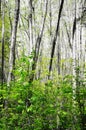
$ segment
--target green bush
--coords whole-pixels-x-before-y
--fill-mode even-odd
[[[0,130],[57,130],[61,129],[66,130],[80,130],[85,129],[86,123],[85,125],[86,109],[86,105],[85,96],[86,94],[85,83],[84,81],[80,82],[81,84],[77,87],[79,91],[76,91],[76,95],[74,95],[73,84],[73,76],[69,75],[63,76],[65,77],[57,76],[55,75],[52,80],[43,81],[43,79],[36,79],[32,82],[29,82],[29,77],[31,73],[31,68],[32,60],[30,63],[30,57],[25,57],[25,56],[20,59],[20,60],[17,65],[17,67],[14,73],[15,73],[15,81],[12,81],[9,87],[5,84],[4,83],[3,88],[0,84]],[[77,81],[78,83],[80,77],[77,77]]]

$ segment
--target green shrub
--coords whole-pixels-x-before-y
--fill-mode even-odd
[[[3,88],[0,84],[0,130],[57,130],[61,129],[66,130],[70,130],[68,129],[77,130],[75,129],[81,130],[84,128],[83,125],[85,126],[86,108],[86,103],[85,98],[86,92],[85,85],[85,81],[80,81],[80,77],[77,76],[77,82],[80,82],[79,86],[76,86],[78,91],[76,91],[76,95],[74,95],[73,84],[73,76],[69,75],[64,76],[64,77],[56,75],[54,75],[52,80],[49,80],[45,81],[41,78],[42,79],[36,79],[32,82],[29,82],[29,77],[31,73],[31,68],[32,60],[30,63],[30,57],[23,56],[20,60],[17,65],[17,67],[14,73],[15,73],[15,81],[12,81],[9,87],[5,84],[4,83]]]

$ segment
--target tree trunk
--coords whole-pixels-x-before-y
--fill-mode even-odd
[[[76,67],[76,0],[75,1],[75,15],[73,25],[72,35],[73,47],[72,58],[73,56],[73,77],[74,75],[73,88],[74,90],[73,91],[75,95],[76,83],[75,79],[76,77],[76,69],[75,71]]]
[[[15,0],[15,13],[14,20],[12,34],[11,41],[10,52],[9,63],[9,67],[8,80],[7,82],[8,86],[13,77],[13,75],[12,71],[15,65],[15,53],[16,39],[17,29],[19,17],[20,5],[20,0]]]
[[[46,8],[44,18],[43,23],[40,34],[38,35],[35,46],[35,50],[33,60],[34,62],[32,66],[32,71],[33,71],[35,71],[37,62],[38,61],[38,57],[40,48],[40,46],[42,39],[45,26],[46,19],[48,6],[48,0],[46,0]],[[34,77],[34,72],[33,72],[32,77],[31,75],[30,81],[32,81]]]
[[[1,18],[1,0],[0,1],[0,20]]]
[[[33,52],[32,51],[33,45],[33,16],[32,18],[34,9],[32,4],[32,0],[29,0],[29,19],[28,17],[29,24],[29,28],[30,40],[30,45],[29,49],[30,47],[30,52],[29,53]]]
[[[48,79],[50,77],[50,73],[52,69],[52,64],[54,55],[55,49],[57,38],[58,33],[59,31],[59,27],[61,15],[63,7],[64,1],[65,0],[62,0],[61,3],[58,16],[58,20],[56,29],[54,39],[53,37],[52,46],[51,57],[50,61],[49,70],[49,74]]]
[[[52,8],[51,4],[51,0],[50,0],[49,5],[49,11],[50,23],[50,36],[52,40],[52,11],[51,6]]]
[[[5,0],[4,0],[1,2],[2,8],[1,7],[2,17],[2,66],[1,64],[2,68],[2,73],[1,71],[2,76],[1,74],[2,80],[2,85],[4,81],[4,39],[5,29],[4,25],[5,25],[4,21],[5,17],[5,9],[4,11],[5,7]]]

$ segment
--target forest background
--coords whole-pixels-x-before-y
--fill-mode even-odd
[[[86,130],[86,1],[84,0],[14,0],[16,1],[8,0],[0,0],[0,130]]]

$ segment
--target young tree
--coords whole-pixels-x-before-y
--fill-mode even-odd
[[[34,55],[33,60],[34,62],[32,66],[32,71],[35,71],[36,67],[36,66],[38,59],[40,48],[41,43],[44,31],[46,19],[47,15],[48,5],[48,0],[46,0],[45,14],[44,16],[43,23],[40,33],[39,33],[36,41]],[[33,80],[34,76],[34,75],[33,73],[30,80]]]
[[[2,66],[1,64],[2,68],[2,73],[1,71],[2,77],[2,85],[4,81],[4,42],[5,28],[5,0],[1,1],[3,2],[0,1],[0,5],[2,5],[1,11],[2,13]]]
[[[55,49],[57,38],[58,33],[59,29],[60,20],[63,7],[64,3],[64,0],[61,0],[61,3],[59,11],[58,18],[57,25],[54,37],[52,43],[52,48],[50,61],[49,68],[49,74],[48,79],[50,77],[50,73],[52,69],[52,64],[54,55]]]
[[[32,4],[32,0],[29,0],[29,14],[28,18],[29,28],[30,42],[30,54],[32,52],[33,42],[33,15],[34,9]]]
[[[12,72],[14,68],[15,64],[15,53],[16,39],[17,29],[19,17],[20,5],[20,0],[15,0],[15,11],[14,20],[12,33],[11,40],[10,50],[9,63],[9,70],[7,83],[9,86],[9,84],[13,77],[13,73]]]

